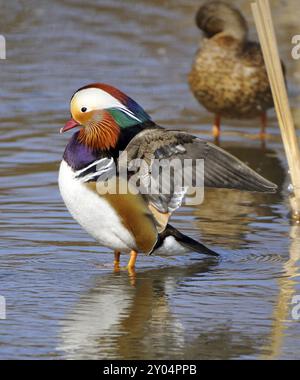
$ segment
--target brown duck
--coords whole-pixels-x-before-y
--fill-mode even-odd
[[[189,77],[190,87],[196,98],[207,110],[215,114],[215,122],[213,128],[213,135],[217,141],[220,135],[220,125],[221,117],[236,119],[247,119],[261,117],[261,139],[265,138],[266,118],[266,111],[274,106],[272,96],[261,50],[259,44],[248,40],[248,27],[245,19],[238,9],[222,1],[209,1],[200,7],[196,15],[196,24],[203,31],[204,36],[201,48],[197,52]]]

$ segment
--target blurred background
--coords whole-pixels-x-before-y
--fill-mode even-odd
[[[59,130],[69,118],[69,100],[75,90],[91,82],[105,82],[120,88],[144,107],[157,123],[170,128],[179,128],[211,141],[212,116],[196,102],[187,85],[187,78],[201,35],[194,22],[195,13],[203,1],[193,0],[169,0],[125,1],[118,0],[6,1],[0,0],[1,19],[0,32],[6,39],[7,60],[0,60],[0,113],[1,123],[0,146],[0,294],[6,297],[8,319],[0,321],[0,359],[46,358],[117,359],[175,359],[300,358],[300,323],[292,318],[293,297],[300,295],[299,272],[300,240],[299,227],[290,224],[287,194],[288,178],[280,134],[274,111],[269,112],[270,118],[266,148],[262,149],[256,137],[260,128],[259,120],[241,121],[223,121],[221,146],[239,157],[262,174],[279,185],[280,191],[273,196],[222,190],[206,190],[204,203],[196,207],[182,207],[173,217],[172,224],[221,253],[222,260],[218,263],[192,253],[188,255],[175,257],[139,257],[136,278],[130,278],[127,272],[112,273],[112,253],[100,247],[72,220],[59,195],[57,183],[57,173],[64,148],[70,135],[59,135]],[[282,59],[286,66],[290,99],[296,124],[300,128],[299,98],[300,94],[300,62],[291,58],[292,36],[299,33],[300,6],[298,0],[270,0]],[[257,39],[248,0],[229,1],[243,11],[250,25],[252,38]]]

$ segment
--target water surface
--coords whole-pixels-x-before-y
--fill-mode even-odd
[[[139,257],[135,279],[125,271],[112,273],[112,253],[95,243],[70,217],[59,195],[57,184],[57,171],[68,135],[61,136],[57,133],[69,116],[69,98],[76,89],[90,82],[101,81],[117,86],[143,105],[156,121],[166,127],[183,129],[209,140],[212,116],[199,106],[189,91],[186,79],[200,36],[193,19],[200,2],[193,0],[161,1],[90,1],[68,0],[58,1],[14,1],[1,3],[1,32],[7,39],[7,61],[0,61],[0,105],[1,125],[0,148],[0,211],[0,294],[7,298],[7,320],[0,320],[0,359],[28,358],[139,359],[182,359],[299,358],[300,344],[300,325],[291,316],[293,296],[300,294],[299,273],[300,238],[299,227],[290,225],[288,212],[286,163],[274,112],[270,113],[267,147],[263,151],[257,138],[259,121],[224,121],[222,146],[279,185],[280,191],[273,196],[222,190],[205,192],[205,203],[196,207],[183,207],[173,216],[172,223],[185,233],[204,242],[220,253],[223,259],[219,262],[192,254],[175,257]],[[282,58],[286,63],[291,103],[297,124],[300,76],[299,63],[290,58],[291,36],[297,33],[300,8],[296,0],[272,1]],[[253,27],[248,0],[233,1],[243,10]]]

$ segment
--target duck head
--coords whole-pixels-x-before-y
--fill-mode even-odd
[[[91,149],[108,150],[115,147],[118,141],[119,136],[123,129],[146,122],[151,120],[150,116],[135,101],[119,90],[109,85],[101,83],[94,83],[78,89],[72,97],[70,104],[71,118],[59,132],[63,133],[76,127],[80,128],[78,139]]]
[[[237,39],[242,40],[246,38],[248,30],[247,24],[245,19],[239,10],[225,2],[221,1],[208,1],[201,6],[196,15],[196,23],[199,28],[205,33],[206,37],[210,38],[217,34],[222,33],[229,35]]]

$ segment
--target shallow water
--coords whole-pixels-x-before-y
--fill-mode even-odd
[[[300,240],[299,227],[290,225],[288,213],[286,164],[274,112],[270,113],[267,148],[263,150],[256,138],[259,128],[259,121],[224,121],[222,146],[238,156],[281,187],[277,195],[263,195],[221,190],[205,192],[205,203],[196,207],[183,207],[174,217],[172,223],[186,233],[220,252],[222,259],[218,262],[192,254],[176,257],[139,257],[136,275],[129,276],[127,272],[112,273],[112,255],[107,249],[100,247],[72,220],[60,198],[57,185],[57,170],[68,136],[57,133],[69,116],[68,99],[76,89],[89,82],[103,81],[117,86],[141,103],[157,122],[167,127],[181,128],[210,140],[212,116],[198,105],[188,90],[186,78],[200,36],[194,24],[194,15],[199,2],[192,0],[162,1],[82,1],[76,0],[52,1],[15,1],[1,3],[2,20],[0,31],[7,39],[7,61],[0,61],[1,98],[0,107],[1,121],[0,158],[1,187],[0,294],[7,298],[7,320],[0,320],[0,359],[31,358],[137,359],[272,358],[299,358],[300,344],[300,324],[291,317],[293,296],[300,295],[299,272]],[[286,64],[292,108],[299,126],[298,107],[300,78],[299,63],[290,58],[291,36],[297,32],[300,8],[296,0],[272,1],[282,57]],[[233,1],[239,5],[251,20],[248,1]]]

